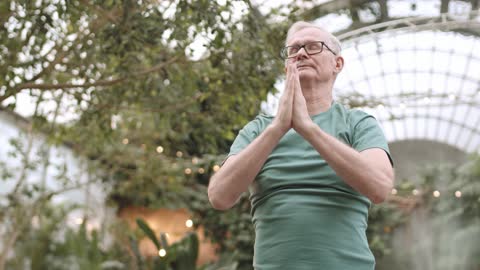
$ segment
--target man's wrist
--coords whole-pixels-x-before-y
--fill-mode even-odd
[[[298,133],[304,138],[308,141],[312,136],[314,136],[315,131],[319,128],[317,124],[312,121],[308,121],[300,130],[297,130],[297,134]]]
[[[282,127],[282,126],[275,122],[272,122],[272,124],[268,125],[266,129],[265,128],[265,132],[267,132],[271,134],[275,137],[281,138],[282,136],[288,132],[289,128]]]

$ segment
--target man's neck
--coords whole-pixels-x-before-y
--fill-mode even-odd
[[[332,93],[333,86],[333,82],[327,82],[323,83],[310,84],[306,83],[301,84],[303,94],[305,98],[307,106],[308,111],[310,116],[318,114],[327,111],[331,106],[333,100]]]

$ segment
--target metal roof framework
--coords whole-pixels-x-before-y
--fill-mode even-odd
[[[429,140],[447,144],[467,152],[480,152],[480,36],[480,14],[478,10],[462,15],[441,14],[437,17],[426,18],[422,17],[404,18],[368,26],[339,35],[342,45],[346,64],[335,85],[336,95],[348,100],[352,104],[360,107],[377,117],[383,128],[389,142],[416,139]]]

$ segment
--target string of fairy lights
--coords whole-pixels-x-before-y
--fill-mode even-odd
[[[436,198],[438,198],[441,196],[441,192],[439,190],[435,190],[432,192],[432,196]],[[411,192],[412,195],[417,196],[422,195],[420,190],[418,189],[413,189]],[[460,190],[456,190],[453,194],[453,196],[457,198],[461,198],[462,197],[462,193]],[[392,196],[393,195],[397,195],[398,194],[398,190],[395,188],[394,187],[391,191]]]
[[[422,195],[420,190],[415,188],[411,192],[412,196],[417,196]],[[442,194],[439,190],[435,190],[432,192],[432,196],[436,198],[439,198]],[[452,195],[456,198],[460,198],[462,197],[462,193],[460,190],[456,190]],[[188,167],[184,169],[185,176],[186,175],[190,175],[193,173],[193,169],[189,167]],[[164,152],[164,148],[161,146],[157,146],[155,150],[157,153],[161,154]],[[200,161],[197,157],[193,157],[191,161],[192,165],[197,165]],[[216,164],[212,166],[212,171],[217,172],[220,168],[221,167],[217,164]],[[205,172],[205,168],[201,167],[197,169],[197,173],[202,174],[206,173]],[[391,191],[391,195],[397,196],[398,194],[398,190],[394,187]],[[178,158],[182,158],[183,156],[183,152],[181,151],[177,151],[176,153],[176,157]],[[129,140],[128,138],[124,138],[121,142],[125,145],[129,144]],[[146,147],[145,143],[140,146],[144,149],[146,148]]]
[[[164,148],[161,146],[157,146],[155,150],[158,154],[162,154],[164,152]],[[184,174],[189,175],[193,173],[193,172],[192,168],[188,167],[184,169]],[[191,161],[192,165],[197,165],[200,161],[197,157],[193,157]],[[220,169],[220,165],[216,164],[212,166],[212,171],[216,172]],[[200,167],[198,168],[197,169],[197,173],[202,174],[206,173],[205,172],[205,168],[201,167]],[[122,140],[122,144],[127,145],[130,143],[129,139],[127,138],[123,138]],[[183,156],[183,152],[181,151],[177,151],[176,153],[176,157],[178,158],[182,158]],[[146,149],[146,144],[141,144],[142,149]]]
[[[431,192],[431,196],[435,198],[444,197],[448,196],[447,194],[443,193],[440,190],[436,189]],[[416,197],[427,195],[427,193],[423,193],[420,189],[414,188],[409,193]],[[455,198],[459,199],[462,197],[462,193],[459,189],[450,194]],[[163,257],[167,256],[167,250],[164,248],[160,248],[158,251],[158,256]],[[184,169],[184,175],[190,175],[195,172],[193,168],[188,167]],[[405,194],[404,192],[400,192],[398,189],[394,188],[391,191],[391,195],[396,196],[401,196],[400,193]],[[159,145],[154,150],[159,154],[163,154],[165,150],[164,147]],[[188,229],[193,227],[193,220],[189,219],[185,221],[185,225]],[[198,157],[193,157],[191,160],[192,165],[197,165],[200,161]],[[174,155],[178,158],[183,158],[184,156],[183,151],[177,151]],[[216,164],[212,166],[212,171],[216,172],[220,169],[220,165]],[[204,174],[206,169],[202,167],[196,169],[198,174]],[[130,142],[128,138],[125,138],[121,140],[124,145],[128,145]],[[391,229],[388,225],[384,229],[386,233],[390,233]],[[146,144],[141,144],[142,149],[146,149]],[[169,238],[169,233],[165,233],[166,237]]]

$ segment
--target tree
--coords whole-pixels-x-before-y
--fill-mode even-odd
[[[60,227],[57,221],[62,220],[74,209],[79,207],[72,202],[65,205],[57,205],[58,210],[54,211],[51,206],[53,197],[74,190],[88,188],[92,178],[88,178],[89,166],[77,161],[77,170],[82,170],[85,174],[77,174],[72,177],[72,168],[69,164],[65,154],[57,149],[55,155],[51,144],[45,143],[45,139],[34,132],[34,125],[28,123],[25,130],[19,130],[17,137],[10,139],[10,148],[7,153],[8,161],[0,160],[1,177],[3,194],[0,203],[0,237],[1,241],[0,250],[0,269],[5,269],[8,258],[21,252],[28,253],[28,259],[14,256],[8,265],[9,269],[17,261],[23,261],[17,265],[21,268],[25,260],[29,260],[33,264],[41,268],[46,268],[44,254],[49,249],[48,244],[51,239],[46,238],[55,235],[51,233]],[[34,242],[40,245],[40,249],[45,248],[45,252],[28,252],[35,246]],[[54,156],[61,155],[65,159],[59,162],[53,160]],[[55,107],[54,121],[58,115],[58,106]],[[31,246],[18,244],[26,242],[33,243]],[[53,125],[44,125],[44,129],[48,130]],[[81,206],[86,210],[88,203]],[[33,119],[35,118],[37,110],[35,110]],[[39,123],[35,119],[33,123]],[[89,214],[85,212],[85,218]]]
[[[206,201],[206,186],[216,164],[220,163],[239,129],[259,112],[261,102],[269,92],[274,91],[274,84],[283,67],[282,60],[277,56],[287,23],[269,25],[262,14],[247,1],[219,3],[215,1],[86,1],[12,1],[0,3],[1,24],[0,33],[0,100],[3,110],[14,110],[21,96],[27,94],[38,103],[38,110],[31,120],[36,131],[48,133],[50,143],[65,143],[81,156],[86,157],[103,175],[97,179],[112,187],[111,200],[118,206],[135,205],[153,207],[191,207],[191,193],[203,194],[200,200]],[[196,40],[204,43],[205,52],[199,57],[193,55],[192,45]],[[59,100],[55,118],[49,105],[54,100]],[[69,118],[60,118],[68,113],[74,114]],[[244,9],[240,16],[234,9]]]

